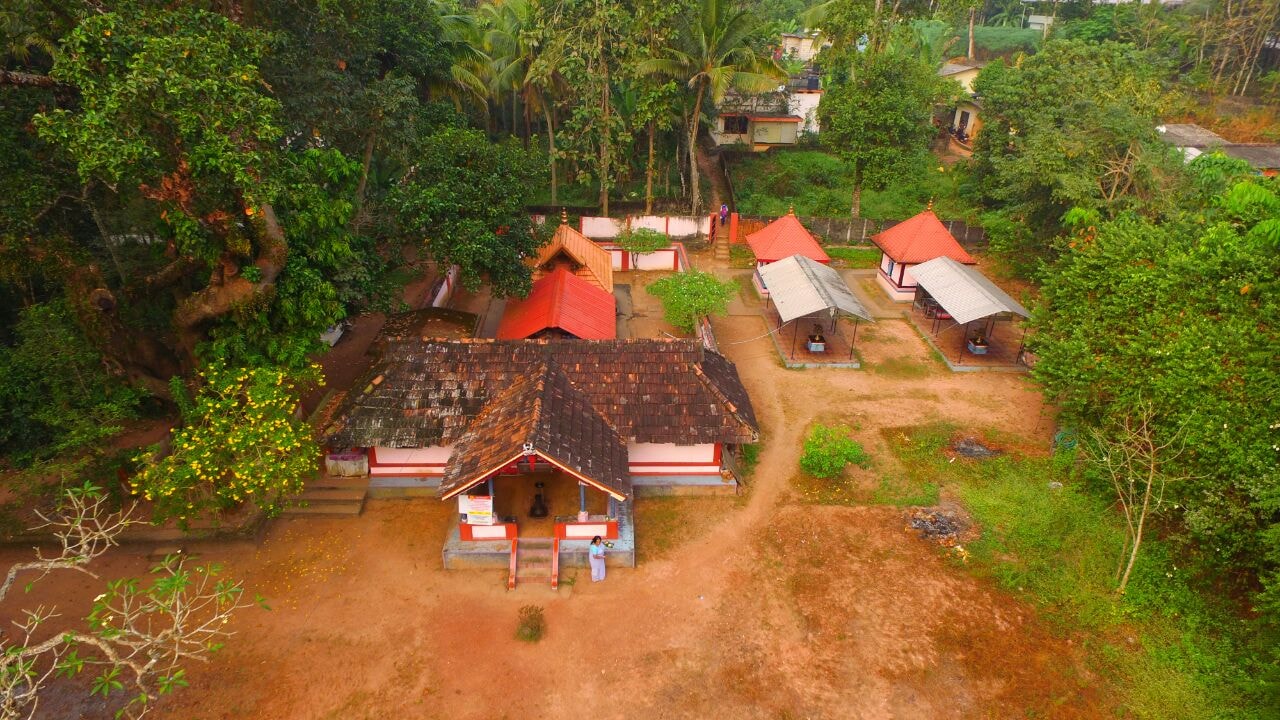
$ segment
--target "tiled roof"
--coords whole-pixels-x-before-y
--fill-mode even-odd
[[[550,361],[541,365],[495,396],[472,422],[467,432],[455,445],[440,485],[440,496],[447,498],[462,492],[525,455],[536,454],[601,490],[624,500],[631,495],[627,445],[611,425],[595,409],[585,395],[576,389],[554,362]]]
[[[756,441],[758,429],[750,401],[732,363],[695,340],[634,339],[630,340],[474,340],[452,341],[404,340],[390,342],[382,359],[348,395],[334,422],[323,433],[330,446],[407,448],[454,444],[462,440],[487,404],[515,382],[539,371],[544,364],[553,361],[571,384],[588,399],[593,408],[628,442],[691,444],[716,442],[745,443]]]
[[[1161,139],[1168,143],[1177,147],[1189,147],[1202,148],[1218,146],[1227,144],[1227,140],[1213,132],[1196,124],[1186,123],[1168,123],[1156,127]]]
[[[574,264],[573,271],[575,275],[593,284],[608,293],[613,292],[612,263],[610,253],[598,245],[563,221],[549,243],[540,249],[534,261],[534,272],[533,279],[537,280],[554,269],[558,256],[565,257]]]
[[[916,264],[926,262],[937,257],[948,257],[965,264],[974,264],[975,260],[964,250],[931,210],[926,210],[872,237],[872,242],[882,249],[888,257],[898,263]]]
[[[527,298],[508,301],[497,334],[498,339],[524,339],[548,329],[559,329],[574,337],[582,339],[612,339],[616,337],[616,301],[613,295],[572,274],[562,267],[536,281]]]
[[[822,263],[827,263],[831,260],[812,235],[791,211],[761,229],[747,236],[747,241],[757,260],[763,262],[774,262],[793,255],[802,255]]]

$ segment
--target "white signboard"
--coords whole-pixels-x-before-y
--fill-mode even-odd
[[[493,496],[476,496],[460,495],[459,500],[459,512],[466,515],[468,525],[492,525],[494,521],[493,512]]]

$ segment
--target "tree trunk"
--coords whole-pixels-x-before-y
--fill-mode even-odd
[[[549,102],[543,101],[544,115],[547,122],[548,146],[550,165],[551,197],[551,204],[554,205],[558,203],[558,186],[554,123],[554,117]]]
[[[371,129],[367,136],[362,159],[362,166],[361,173],[355,193],[353,219],[358,218],[363,205],[373,155],[376,143],[376,130]]]
[[[645,203],[645,215],[652,214],[653,196],[652,192],[654,172],[655,154],[655,139],[656,127],[654,119],[648,123],[648,152],[646,168]]]
[[[701,109],[706,87],[705,80],[699,81],[699,85],[694,108],[689,122],[690,127],[688,152],[690,172],[690,180],[691,214],[696,216],[700,209],[701,201],[698,170],[697,166],[696,149],[697,139],[700,126],[700,119]]]
[[[70,86],[65,85],[48,76],[23,72],[11,71],[0,68],[0,85],[9,85],[21,87],[36,87],[47,88],[70,89]]]
[[[600,64],[602,81],[602,123],[600,143],[600,206],[602,216],[609,217],[609,186],[611,170],[610,122],[611,106],[609,70],[603,47],[603,27],[598,25],[597,30],[597,51]]]
[[[977,7],[973,6],[970,10],[968,28],[968,44],[967,57],[970,61],[974,60],[975,52],[975,45],[974,32],[976,11]]]
[[[1150,471],[1146,480],[1146,485],[1143,502],[1139,515],[1127,564],[1117,589],[1117,593],[1124,594],[1133,568],[1136,562],[1143,537],[1145,521],[1148,513],[1150,500],[1152,493],[1152,487],[1155,481],[1154,471]]]
[[[861,171],[855,172],[855,180],[852,193],[851,214],[853,218],[860,218],[862,187],[863,182]]]

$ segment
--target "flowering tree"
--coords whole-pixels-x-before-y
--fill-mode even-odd
[[[247,500],[273,515],[282,509],[284,499],[301,491],[305,479],[315,471],[319,450],[309,424],[295,416],[300,388],[309,382],[322,382],[316,365],[306,372],[292,374],[276,367],[232,368],[215,362],[199,374],[204,383],[193,401],[182,400],[184,424],[173,433],[170,453],[158,461],[147,463],[134,481],[134,490],[155,503],[156,519],[176,518],[182,523],[205,511],[227,509]]]
[[[0,720],[33,717],[46,684],[54,678],[73,678],[88,670],[95,673],[90,692],[109,700],[123,693],[129,696],[115,717],[145,715],[156,698],[187,685],[183,663],[193,660],[202,661],[222,647],[222,641],[232,633],[226,625],[235,611],[248,605],[241,583],[220,578],[218,565],[188,566],[185,557],[174,555],[153,568],[150,583],[128,578],[109,582],[106,591],[95,598],[85,627],[67,626],[60,628],[55,607],[26,608],[13,623],[17,630],[0,641]],[[27,588],[53,570],[72,569],[97,577],[87,566],[117,543],[118,534],[135,521],[130,516],[132,508],[111,512],[101,489],[88,483],[65,493],[57,509],[39,529],[49,529],[60,542],[62,550],[54,556],[37,552],[37,560],[13,565],[0,588],[1,602],[20,574],[30,571],[42,572]]]

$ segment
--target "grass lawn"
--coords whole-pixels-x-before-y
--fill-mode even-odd
[[[780,216],[793,206],[797,215],[813,217],[847,217],[851,210],[852,176],[848,166],[843,160],[821,149],[775,151],[732,160],[729,167],[735,191],[737,210],[744,215]],[[920,212],[932,197],[937,215],[946,219],[968,219],[976,217],[977,209],[961,196],[960,189],[969,174],[967,168],[959,163],[939,173],[940,163],[931,155],[924,158],[912,176],[883,190],[864,189],[862,200],[862,216],[879,220],[904,219]]]
[[[1126,595],[1114,593],[1114,573],[1124,534],[1118,518],[1101,493],[1085,486],[1070,456],[1022,457],[1015,451],[985,462],[949,457],[944,451],[957,430],[944,424],[909,430],[886,430],[886,439],[906,471],[891,483],[881,483],[872,500],[898,505],[937,498],[938,487],[957,496],[981,529],[981,537],[969,546],[968,568],[1035,604],[1063,632],[1082,635],[1099,677],[1110,678],[1123,704],[1121,716],[1143,718],[1275,718],[1275,669],[1267,666],[1257,628],[1237,614],[1239,610],[1203,588],[1176,565],[1170,546],[1153,536],[1145,540]],[[1016,443],[1016,438],[995,438],[993,444]]]
[[[856,268],[874,268],[878,266],[881,255],[881,250],[874,246],[824,246],[824,251],[834,260],[833,265],[837,267]]]

